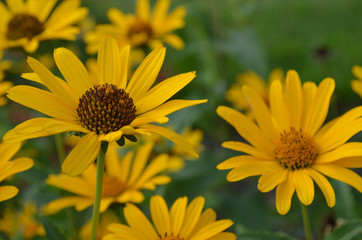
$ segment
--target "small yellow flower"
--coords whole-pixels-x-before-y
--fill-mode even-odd
[[[9,209],[5,209],[5,211],[2,219],[0,219],[0,231],[6,233],[12,240],[16,237],[22,236],[25,239],[32,239],[37,236],[45,236],[45,231],[41,223],[36,220],[35,216],[37,213],[36,205],[32,202],[26,202],[22,211],[18,215]],[[20,234],[21,231],[21,235]]]
[[[357,93],[362,99],[362,66],[359,66],[355,65],[354,67],[353,65],[352,71],[355,76],[356,78],[357,76],[357,80],[352,80],[351,82],[351,86],[354,92]]]
[[[188,199],[185,197],[178,198],[169,210],[166,203],[162,196],[152,196],[150,203],[150,209],[153,226],[144,214],[137,207],[132,204],[125,204],[124,213],[128,225],[118,224],[117,223],[109,225],[109,230],[114,234],[110,234],[103,238],[105,240],[130,239],[157,240],[198,240],[200,239],[207,240],[211,239],[236,240],[236,235],[230,232],[222,232],[234,224],[230,219],[216,220],[216,213],[211,209],[207,209],[202,212],[205,200],[202,196],[196,198],[187,206]]]
[[[11,88],[13,85],[11,82],[7,81],[3,81],[4,75],[5,77],[4,71],[11,67],[11,62],[6,60],[1,60],[2,58],[2,53],[0,50],[0,106],[1,106],[5,105],[7,101],[5,97],[3,97],[7,90]]]
[[[170,180],[169,176],[160,174],[167,169],[168,157],[166,154],[159,155],[147,164],[148,159],[154,145],[150,142],[139,148],[136,154],[131,150],[120,160],[117,154],[117,147],[115,143],[109,145],[106,155],[106,169],[104,175],[102,195],[100,211],[104,212],[112,202],[124,203],[129,202],[139,203],[143,201],[144,197],[141,191],[143,189],[155,190],[156,185],[167,184]],[[96,178],[96,164],[91,164],[83,173],[81,176],[71,177],[65,174],[54,175],[50,175],[46,181],[47,184],[64,189],[77,195],[73,196],[64,197],[55,200],[46,205],[43,209],[45,213],[50,214],[54,213],[64,208],[75,206],[77,211],[81,211],[88,207],[93,205],[95,192]]]
[[[292,197],[295,191],[300,201],[305,205],[311,204],[314,198],[314,180],[322,191],[329,207],[333,207],[335,203],[335,194],[331,185],[324,175],[346,183],[362,192],[362,177],[347,168],[362,168],[362,142],[346,142],[354,135],[362,130],[362,107],[357,107],[349,111],[340,117],[333,120],[322,127],[328,112],[330,99],[335,87],[334,79],[328,78],[324,79],[318,87],[312,82],[307,82],[302,85],[297,72],[291,70],[287,74],[284,90],[281,83],[278,79],[272,83],[270,90],[270,101],[268,106],[257,92],[249,86],[243,86],[243,92],[250,102],[256,124],[243,114],[231,108],[223,106],[218,107],[217,113],[235,128],[240,135],[250,144],[234,141],[224,142],[222,146],[247,154],[231,158],[218,165],[218,169],[232,169],[227,176],[227,180],[232,182],[241,180],[250,176],[261,175],[258,184],[258,189],[263,192],[268,192],[276,187],[276,208],[280,214],[286,214],[290,209]]]
[[[97,235],[96,239],[101,239],[106,235],[111,233],[107,228],[109,224],[120,222],[119,218],[113,213],[108,211],[100,215],[100,219],[98,225],[97,231]],[[83,240],[89,240],[90,238],[91,233],[92,221],[90,221],[82,227],[80,231],[80,239]]]
[[[155,5],[153,11],[151,12],[149,0],[138,0],[136,4],[136,14],[124,14],[119,9],[111,8],[107,14],[107,15],[112,24],[104,24],[96,26],[95,30],[85,35],[85,42],[88,44],[86,49],[88,53],[93,53],[97,52],[102,39],[107,36],[113,36],[121,47],[128,45],[135,47],[146,45],[155,48],[164,42],[169,44],[176,49],[182,49],[184,46],[184,42],[176,35],[172,33],[174,30],[182,28],[185,25],[184,18],[186,14],[186,9],[182,6],[175,8],[168,16],[168,12],[170,5],[170,0],[158,0]]]
[[[28,63],[35,73],[23,74],[23,77],[43,83],[49,91],[29,86],[15,86],[8,91],[8,98],[14,101],[50,116],[31,119],[20,124],[5,134],[4,140],[8,142],[16,142],[28,139],[52,135],[63,132],[75,132],[84,135],[65,160],[62,166],[62,171],[73,176],[81,174],[94,160],[98,154],[101,146],[101,142],[114,142],[122,140],[124,136],[155,133],[169,139],[180,146],[187,152],[193,156],[198,157],[192,146],[181,136],[170,130],[149,123],[164,123],[168,121],[167,115],[180,109],[205,102],[208,100],[183,100],[179,99],[166,101],[195,78],[195,71],[171,77],[152,87],[164,60],[166,49],[161,47],[151,52],[143,61],[129,80],[127,75],[129,51],[130,47],[125,47],[120,51],[116,42],[113,38],[106,38],[98,54],[97,67],[98,78],[96,83],[92,82],[86,69],[77,57],[67,49],[59,48],[54,51],[54,56],[56,64],[66,81],[59,78],[54,75],[38,61],[29,56]]]
[[[88,11],[86,8],[80,8],[81,0],[67,0],[63,1],[51,12],[58,0],[29,0],[25,1],[21,0],[6,0],[7,5],[5,7],[4,3],[0,2],[0,48],[8,48],[21,46],[28,52],[33,52],[37,50],[40,41],[52,39],[56,39],[75,40],[76,35],[79,31],[78,27],[73,26],[73,24],[78,22],[86,16]]]
[[[13,156],[17,153],[21,146],[21,143],[16,143],[10,144],[3,141],[0,145],[0,182],[9,177],[17,173],[27,170],[33,166],[33,160],[25,157],[21,157],[14,159],[10,161]],[[0,202],[11,198],[18,194],[18,190],[15,186],[11,186],[0,186]]]
[[[273,81],[278,80],[284,81],[284,74],[282,69],[276,67],[270,74],[267,82],[259,76],[259,75],[252,71],[248,71],[244,73],[238,75],[235,83],[226,91],[225,96],[226,100],[232,103],[235,108],[246,112],[247,115],[252,115],[251,109],[247,99],[242,90],[242,87],[245,85],[249,86],[252,88],[260,95],[267,105],[269,104],[269,88]]]

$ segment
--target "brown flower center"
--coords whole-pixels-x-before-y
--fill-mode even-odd
[[[274,151],[276,158],[280,165],[288,169],[292,170],[310,167],[313,163],[318,155],[318,151],[315,143],[313,139],[301,131],[302,130],[296,131],[292,126],[288,132],[284,131],[281,135],[277,142],[275,143],[275,147]]]
[[[136,20],[130,27],[127,35],[129,39],[138,41],[137,36],[138,35],[142,35],[142,34],[147,37],[142,38],[143,42],[139,42],[139,44],[143,44],[147,42],[152,36],[153,35],[153,31],[150,25],[140,20]]]
[[[103,198],[110,197],[116,197],[122,194],[124,191],[126,187],[126,185],[118,179],[116,177],[110,176],[105,176],[103,182],[102,192],[102,196]]]
[[[118,89],[114,84],[105,84],[96,86],[85,92],[79,100],[77,111],[82,126],[98,134],[107,133],[118,130],[124,126],[129,125],[135,119],[136,109],[134,105],[133,100],[123,89]]]
[[[8,23],[6,35],[6,39],[14,41],[23,38],[27,38],[30,40],[44,31],[44,25],[35,17],[31,15],[24,13],[19,13],[14,15]]]
[[[162,237],[157,240],[183,240],[185,239],[178,237],[180,236],[173,236],[172,232],[170,236],[166,235],[168,234],[166,232],[165,236]]]

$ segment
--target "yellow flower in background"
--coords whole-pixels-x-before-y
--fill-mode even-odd
[[[154,190],[156,186],[166,184],[171,180],[169,176],[160,174],[167,169],[168,157],[166,154],[159,155],[147,164],[153,145],[150,141],[138,149],[136,153],[134,151],[130,151],[120,160],[117,153],[117,147],[115,143],[109,145],[106,155],[105,169],[100,211],[104,212],[112,202],[124,203],[129,202],[139,203],[143,201],[144,197],[141,190],[145,189]],[[93,205],[95,192],[96,178],[96,164],[91,164],[83,173],[81,176],[71,177],[65,174],[54,175],[50,175],[46,181],[46,183],[52,186],[58,187],[77,195],[75,196],[68,196],[57,199],[44,206],[43,211],[48,214],[52,214],[64,208],[75,206],[77,211],[81,211],[88,207]]]
[[[242,73],[238,75],[235,83],[226,91],[225,96],[226,100],[232,103],[235,108],[246,112],[246,114],[251,116],[252,114],[248,101],[241,88],[245,85],[249,86],[255,90],[262,98],[267,105],[269,104],[269,89],[273,81],[278,80],[284,81],[284,71],[279,68],[275,68],[270,74],[267,82],[257,74],[253,71],[249,71]]]
[[[182,6],[176,7],[169,15],[170,0],[158,0],[151,12],[149,0],[138,0],[136,4],[136,14],[125,14],[118,9],[112,8],[108,10],[107,15],[112,24],[104,24],[96,26],[95,30],[86,34],[85,37],[85,42],[88,44],[86,49],[88,53],[96,53],[103,38],[107,36],[111,36],[115,38],[120,47],[130,44],[132,48],[147,45],[154,49],[164,42],[177,49],[181,49],[184,47],[184,43],[181,38],[172,32],[177,29],[183,28],[185,24],[184,18],[186,14],[186,9]]]
[[[0,182],[9,177],[17,173],[27,170],[33,166],[33,160],[25,157],[21,157],[11,160],[21,147],[21,143],[16,143],[10,144],[3,141],[0,145]],[[17,187],[11,186],[0,186],[0,202],[7,200],[17,195],[18,191]]]
[[[96,239],[101,239],[106,235],[111,233],[112,232],[108,230],[108,225],[114,223],[120,222],[120,219],[113,213],[108,211],[100,215],[100,219],[98,224],[98,228],[97,235]],[[92,225],[90,220],[88,223],[81,228],[80,233],[80,239],[83,240],[89,240],[90,238],[91,229]]]
[[[333,207],[335,203],[335,194],[331,185],[324,175],[346,183],[362,192],[362,177],[347,168],[362,168],[362,142],[346,142],[354,135],[362,130],[362,107],[357,107],[322,126],[328,113],[330,99],[335,87],[334,79],[328,78],[324,79],[318,87],[312,82],[307,82],[302,85],[297,72],[292,70],[287,73],[284,90],[279,80],[273,82],[270,89],[270,101],[268,107],[260,96],[255,90],[248,86],[243,87],[243,92],[248,99],[250,103],[256,123],[251,120],[243,114],[229,107],[221,106],[217,108],[217,114],[230,123],[249,144],[236,141],[223,142],[223,147],[239,151],[247,154],[231,158],[218,165],[218,169],[232,169],[227,176],[227,180],[232,182],[241,180],[250,176],[261,175],[258,182],[258,189],[262,192],[268,192],[276,187],[276,208],[280,214],[286,214],[290,209],[292,197],[295,191],[300,201],[305,205],[311,204],[314,197],[314,181],[322,191],[329,207]]]
[[[1,60],[2,58],[2,53],[0,50],[0,106],[1,106],[5,105],[7,101],[5,97],[3,97],[4,95],[7,91],[9,89],[13,86],[12,82],[8,81],[3,81],[3,79],[5,75],[4,71],[10,68],[11,64],[11,62],[7,60]]]
[[[88,9],[80,6],[81,2],[80,0],[67,0],[63,1],[52,11],[57,1],[55,0],[29,0],[25,1],[21,0],[7,0],[6,5],[0,1],[0,49],[21,46],[28,52],[33,52],[37,50],[40,41],[52,39],[56,39],[75,40],[80,28],[73,26],[73,25],[81,20],[87,15]]]
[[[234,224],[230,219],[216,220],[216,212],[209,208],[202,212],[205,200],[202,196],[196,198],[187,206],[188,201],[187,197],[178,198],[169,210],[166,203],[162,196],[152,196],[150,203],[150,209],[153,226],[144,214],[137,207],[132,204],[127,203],[123,213],[129,226],[116,223],[109,225],[109,230],[114,234],[110,234],[103,238],[105,240],[130,239],[157,240],[209,240],[213,239],[232,240],[236,239],[235,233],[227,232],[222,232]]]
[[[352,90],[356,93],[362,98],[362,66],[359,66],[355,65],[354,67],[353,65],[352,71],[355,76],[356,78],[357,76],[357,80],[352,80],[351,83]]]
[[[96,84],[92,83],[85,67],[75,55],[67,49],[59,48],[54,51],[54,56],[56,64],[66,81],[59,78],[54,75],[38,61],[29,56],[28,63],[35,73],[22,74],[26,78],[43,83],[50,91],[28,86],[15,86],[8,91],[8,98],[14,101],[50,116],[31,119],[20,124],[5,134],[4,140],[11,143],[28,139],[52,135],[63,132],[77,132],[84,135],[65,160],[62,166],[62,171],[72,176],[81,174],[94,160],[99,152],[102,141],[110,143],[123,140],[125,136],[155,133],[167,138],[179,145],[192,156],[198,157],[192,146],[181,136],[170,130],[149,123],[164,123],[168,121],[167,115],[180,109],[198,104],[204,103],[208,100],[183,100],[179,99],[166,101],[194,79],[195,72],[186,73],[171,77],[152,87],[164,60],[165,54],[165,48],[159,48],[151,52],[140,65],[129,80],[127,75],[129,47],[125,47],[120,51],[116,42],[113,38],[106,38],[98,54],[97,66],[98,78]]]
[[[14,239],[19,239],[20,236],[24,238],[21,239],[32,239],[37,236],[45,236],[45,231],[42,225],[36,218],[37,211],[35,203],[31,202],[26,202],[22,211],[18,214],[10,210],[9,208],[5,209],[2,219],[0,219],[0,232],[6,233],[9,238]]]

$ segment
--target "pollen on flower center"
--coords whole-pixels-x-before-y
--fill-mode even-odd
[[[102,196],[103,198],[110,197],[115,197],[119,196],[122,192],[124,192],[126,186],[125,185],[125,184],[120,181],[115,177],[111,176],[105,176],[103,181],[102,192]]]
[[[300,130],[298,131],[291,127],[289,131],[284,131],[276,142],[274,151],[276,158],[280,165],[288,169],[294,170],[309,167],[313,164],[318,154],[317,148],[315,143],[313,139],[304,133]]]
[[[146,34],[147,38],[151,38],[152,34],[153,36],[153,31],[150,25],[149,24],[144,22],[140,20],[136,20],[130,27],[128,31],[128,36],[131,40],[135,35],[143,33]],[[147,39],[146,40],[147,42]]]
[[[27,38],[30,40],[44,31],[44,25],[34,16],[24,13],[19,13],[14,15],[8,23],[6,35],[7,40],[12,40],[14,41],[23,38]]]
[[[166,232],[165,236],[162,237],[157,240],[184,240],[184,238],[180,238],[179,236],[173,236],[173,234],[172,234],[168,236]]]
[[[134,105],[133,100],[123,89],[118,89],[114,84],[102,84],[94,87],[85,92],[79,100],[77,111],[81,125],[90,130],[98,134],[107,133],[118,130],[124,126],[129,125],[135,118],[136,109]]]

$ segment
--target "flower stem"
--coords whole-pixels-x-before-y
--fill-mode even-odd
[[[308,212],[308,210],[307,206],[300,202],[301,210],[303,218],[303,223],[304,227],[305,235],[306,240],[313,240],[311,231],[310,220]]]
[[[93,210],[92,221],[91,240],[96,240],[97,234],[97,230],[99,218],[100,208],[101,199],[102,195],[103,177],[105,165],[105,156],[107,145],[109,143],[102,143],[103,146],[100,149],[97,160],[97,164],[96,185],[95,197],[94,201]]]
[[[58,156],[58,157],[60,164],[64,161],[65,157],[65,152],[63,142],[62,135],[60,134],[55,134],[55,140],[56,148]]]

